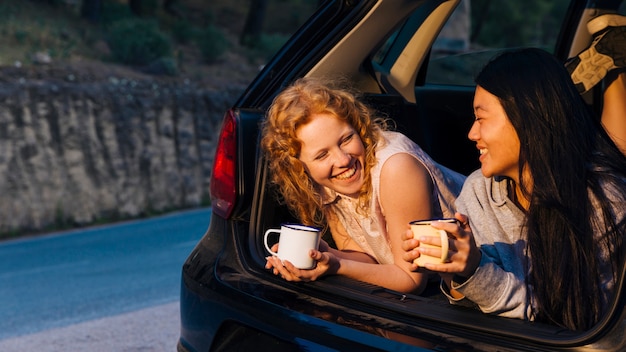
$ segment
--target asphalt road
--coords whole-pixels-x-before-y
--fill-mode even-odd
[[[8,241],[0,242],[0,349],[9,342],[14,346],[28,347],[16,343],[20,341],[34,341],[51,332],[58,337],[77,329],[83,338],[73,342],[93,347],[100,338],[106,340],[106,333],[117,339],[120,333],[144,335],[149,328],[156,335],[165,324],[169,330],[179,323],[178,306],[181,267],[186,257],[204,233],[210,220],[210,209],[204,208],[148,219]],[[54,350],[49,338],[41,338],[50,350]],[[178,330],[167,332],[175,337],[170,346],[175,346]],[[84,350],[79,346],[65,346],[64,350]],[[105,344],[102,350],[118,350]],[[146,336],[135,336],[140,341]],[[144,351],[159,349],[139,348]]]

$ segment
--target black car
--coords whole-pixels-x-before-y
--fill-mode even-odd
[[[330,276],[308,283],[287,282],[264,268],[266,254],[262,241],[264,232],[283,223],[297,221],[277,199],[277,194],[268,181],[268,169],[258,146],[259,126],[270,103],[279,91],[298,78],[306,76],[340,77],[349,81],[362,92],[370,105],[395,121],[396,129],[413,139],[439,163],[465,174],[479,168],[476,148],[466,137],[473,120],[472,101],[474,89],[473,76],[496,52],[516,47],[532,46],[546,49],[564,61],[584,49],[591,39],[584,24],[591,18],[605,12],[622,11],[620,1],[564,0],[554,1],[384,0],[328,0],[322,5],[264,68],[225,116],[216,152],[211,183],[212,215],[208,230],[184,263],[180,298],[181,330],[178,351],[377,351],[384,350],[493,351],[626,350],[623,273],[609,313],[593,329],[583,332],[574,332],[550,325],[488,315],[472,308],[449,305],[435,283],[419,296],[401,293],[339,276]],[[596,109],[600,109],[601,91],[591,91],[584,98]]]

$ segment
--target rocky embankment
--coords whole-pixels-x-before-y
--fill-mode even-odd
[[[119,219],[135,217],[150,213],[198,206],[207,201],[214,146],[224,112],[235,100],[245,87],[244,83],[217,84],[218,89],[207,87],[206,82],[180,78],[166,79],[145,75],[120,75],[114,72],[103,72],[96,68],[83,71],[72,68],[47,68],[29,69],[11,67],[0,69],[0,195],[0,233],[15,233],[34,232],[60,225],[71,226],[88,224],[100,219]]]

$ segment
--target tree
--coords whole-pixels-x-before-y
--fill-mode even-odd
[[[143,13],[142,0],[129,0],[128,3],[132,13],[137,16],[142,16]]]
[[[102,9],[102,0],[82,0],[81,9],[81,17],[88,20],[92,22],[99,22]]]
[[[471,37],[472,42],[488,47],[511,47],[531,44],[537,46],[546,45],[546,41],[557,36],[564,13],[559,13],[559,9],[567,9],[567,0],[535,0],[513,1],[472,0],[472,20],[473,32]],[[489,21],[483,20],[489,17]]]
[[[247,46],[251,46],[258,41],[262,31],[268,2],[267,0],[250,0],[250,8],[245,23],[243,31],[240,37],[240,44]]]
[[[159,6],[159,0],[128,0],[128,4],[133,14],[139,17],[149,17],[155,15]]]
[[[165,12],[177,18],[181,18],[182,17],[180,13],[178,11],[176,7],[176,2],[177,4],[178,0],[164,0],[163,4],[163,8]]]

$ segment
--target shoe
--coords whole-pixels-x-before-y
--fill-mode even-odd
[[[590,34],[594,36],[598,33],[609,27],[615,27],[626,26],[626,16],[621,15],[617,14],[606,14],[594,18],[590,20],[587,24],[587,28]]]
[[[586,93],[604,78],[609,71],[626,67],[626,26],[611,26],[612,21],[595,21],[592,27],[601,31],[606,28],[604,32],[597,34],[589,48],[585,50],[573,58],[566,62],[566,67],[574,83],[581,94]],[[625,16],[619,16],[621,19]]]

